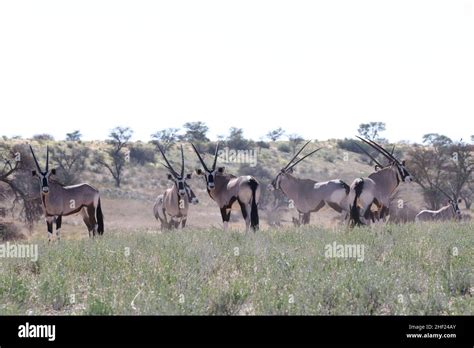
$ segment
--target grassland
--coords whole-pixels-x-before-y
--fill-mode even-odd
[[[415,224],[378,226],[348,230],[342,227],[330,229],[314,226],[298,228],[266,229],[255,234],[236,231],[223,232],[219,229],[190,229],[173,232],[109,230],[103,237],[94,239],[65,237],[60,243],[46,244],[44,235],[33,236],[27,243],[39,243],[39,259],[35,262],[23,259],[2,259],[0,265],[0,314],[106,314],[187,314],[206,315],[229,314],[294,314],[303,315],[368,314],[380,315],[411,314],[472,315],[474,311],[473,287],[474,251],[474,225],[470,223],[444,223],[440,224]],[[365,256],[362,262],[348,258],[325,258],[325,245],[335,242],[339,244],[357,244],[365,246]]]

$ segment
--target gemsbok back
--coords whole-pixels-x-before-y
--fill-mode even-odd
[[[295,161],[297,157],[310,142],[308,140],[301,148],[280,171],[272,182],[268,186],[268,190],[281,190],[286,197],[291,200],[299,214],[299,218],[298,225],[310,223],[310,213],[318,211],[327,204],[330,207],[340,213],[343,211],[349,212],[346,202],[346,197],[349,192],[349,187],[346,183],[339,179],[322,182],[318,182],[314,180],[297,178],[293,174],[293,168],[306,158],[320,150],[321,148],[316,149],[299,159]]]
[[[189,206],[189,203],[198,204],[198,199],[186,181],[192,177],[191,173],[184,175],[184,169],[185,171],[183,148],[181,144],[181,169],[179,174],[174,169],[168,160],[160,145],[157,145],[166,163],[165,168],[167,168],[169,172],[167,178],[173,182],[173,186],[169,188],[162,194],[158,196],[155,202],[153,210],[155,218],[161,222],[161,230],[168,229],[178,228],[181,223],[183,229],[186,224]]]
[[[62,217],[72,215],[80,212],[87,227],[89,232],[89,238],[97,234],[102,235],[104,231],[104,224],[99,191],[90,185],[85,183],[76,185],[64,186],[50,177],[56,174],[55,168],[49,170],[49,150],[47,146],[46,161],[46,166],[44,171],[42,170],[30,144],[30,148],[37,170],[32,170],[32,175],[38,178],[40,183],[40,192],[42,204],[48,231],[48,241],[51,241],[53,233],[53,222],[56,222],[56,234],[58,241],[60,238],[60,232],[62,221]]]
[[[259,225],[258,204],[260,197],[260,184],[253,176],[247,175],[237,177],[231,174],[225,173],[225,167],[216,167],[219,148],[219,144],[217,143],[212,167],[208,168],[195,146],[191,144],[198,158],[202,165],[203,169],[196,169],[196,173],[203,176],[205,178],[208,194],[219,206],[223,223],[224,230],[228,230],[228,225],[232,209],[236,209],[235,203],[239,204],[244,219],[246,224],[246,233],[251,227],[254,231],[258,230]]]
[[[436,188],[445,195],[448,199],[448,204],[436,211],[432,210],[423,210],[416,215],[415,221],[440,221],[457,220],[461,220],[462,214],[458,204],[463,201],[454,196],[452,197],[446,193],[438,187]]]
[[[392,154],[374,141],[357,137],[361,140],[376,150],[390,161],[388,166],[382,166],[378,163],[381,168],[372,173],[366,178],[358,178],[353,181],[350,187],[350,191],[347,199],[350,205],[350,225],[363,225],[367,223],[367,219],[370,214],[370,209],[373,203],[377,206],[381,220],[389,213],[390,199],[401,182],[411,182],[412,178],[405,166],[405,161],[400,161]]]

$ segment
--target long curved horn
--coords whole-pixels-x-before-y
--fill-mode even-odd
[[[394,148],[392,149],[392,153],[389,152],[384,148],[380,145],[374,141],[373,140],[369,140],[370,144],[371,143],[383,152],[384,155],[388,156],[393,160],[397,162],[399,164],[401,164],[399,160],[393,155]]]
[[[178,173],[174,170],[172,166],[169,162],[164,153],[159,142],[157,142],[157,146],[159,149],[166,163],[169,168],[168,168],[173,175],[173,176],[178,177],[179,177]]]
[[[34,153],[33,149],[31,145],[29,145],[32,155],[38,171],[41,173],[42,173],[42,171],[39,164],[37,159]]]
[[[218,153],[219,147],[219,142],[217,142],[216,147],[214,158],[213,167],[212,166],[212,171],[214,171],[216,166]]]
[[[382,168],[384,168],[384,166],[379,163],[372,155],[361,146],[357,143],[353,141],[354,144],[360,149],[375,163]]]
[[[49,167],[49,148],[47,145],[47,149],[46,162],[46,173],[48,173]]]
[[[290,169],[288,168],[292,162],[303,150],[311,141],[310,139],[309,141],[304,144],[300,149],[291,159],[283,169],[284,170]]]
[[[182,158],[181,165],[181,178],[185,177],[184,176],[184,158],[183,147],[181,143],[180,147],[181,151],[181,160]]]
[[[192,142],[191,144],[197,156],[204,168],[207,172],[211,172],[206,165],[204,161],[196,148]]]
[[[294,163],[288,168],[285,170],[288,170],[292,168],[302,161],[306,158],[313,154],[322,149],[323,148],[319,148],[315,150],[306,155]]]
[[[355,136],[359,139],[373,148],[379,152],[385,157],[390,160],[397,162],[399,165],[400,163],[400,162],[386,150],[382,147],[376,143],[372,141],[367,140],[358,136]]]

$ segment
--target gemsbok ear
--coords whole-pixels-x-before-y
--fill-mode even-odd
[[[173,178],[174,177],[170,174],[167,174],[167,176],[168,180],[172,180]]]
[[[458,203],[462,203],[462,199],[460,197],[458,200]]]
[[[53,175],[56,175],[56,170],[54,167],[51,171],[52,176]]]
[[[37,174],[36,170],[32,170],[32,174],[33,178],[35,176],[37,176]]]
[[[286,172],[291,174],[292,172],[293,174],[293,168],[291,168],[286,171]]]
[[[195,169],[195,173],[198,175],[202,175],[203,173],[201,169]]]
[[[219,173],[224,173],[225,169],[225,167],[219,167],[218,170]]]
[[[192,177],[192,173],[188,173],[187,175],[186,173],[186,179],[191,179]]]

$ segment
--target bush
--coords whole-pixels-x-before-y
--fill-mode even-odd
[[[142,166],[148,163],[154,163],[155,161],[155,152],[153,149],[146,147],[142,145],[133,145],[130,149],[130,158],[131,162],[135,164],[142,165]]]
[[[48,134],[37,134],[33,136],[32,139],[40,142],[45,141],[54,141],[54,137],[52,135]]]
[[[277,148],[278,150],[279,151],[287,153],[290,153],[291,152],[291,148],[288,144],[282,143],[283,144],[279,144]]]
[[[15,224],[11,223],[0,222],[0,240],[5,242],[6,241],[22,239],[24,239],[24,235],[20,232],[20,230]]]
[[[258,141],[257,143],[256,141],[256,145],[261,148],[268,149],[270,148],[270,144],[268,142],[262,141]]]
[[[364,146],[361,141],[345,138],[342,140],[338,140],[337,142],[337,146],[342,149],[347,151],[354,152],[359,154],[363,154],[363,152],[355,143],[359,144],[360,146],[364,147]]]

